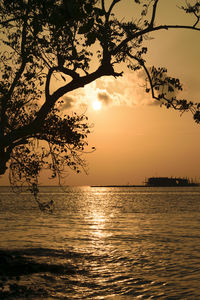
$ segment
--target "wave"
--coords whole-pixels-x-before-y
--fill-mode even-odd
[[[181,289],[178,285],[164,279],[159,278],[156,274],[147,275],[146,270],[152,262],[143,260],[138,261],[125,255],[120,257],[115,252],[111,255],[105,255],[105,253],[94,254],[86,251],[78,252],[74,249],[67,250],[59,249],[35,248],[24,248],[26,249],[4,250],[0,250],[0,299],[74,299],[127,299],[139,297],[143,299],[149,298],[164,299],[171,297],[170,299],[182,299],[184,297],[188,299],[193,299],[197,294],[192,290]],[[143,264],[143,273],[141,271]]]

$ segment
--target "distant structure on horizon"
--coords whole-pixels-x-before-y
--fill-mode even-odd
[[[146,182],[145,181],[146,186],[155,187],[179,187],[195,186],[199,186],[199,184],[189,180],[190,179],[184,178],[176,178],[170,177],[172,178],[166,177],[151,177],[149,178],[148,178]]]

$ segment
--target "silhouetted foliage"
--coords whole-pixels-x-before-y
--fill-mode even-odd
[[[42,168],[50,168],[53,177],[61,177],[66,165],[78,172],[87,165],[81,156],[87,145],[87,136],[90,132],[90,126],[85,115],[64,115],[59,111],[62,107],[62,96],[88,84],[103,76],[122,76],[122,72],[116,72],[115,66],[125,62],[132,71],[143,69],[146,73],[146,92],[151,92],[153,98],[165,105],[181,111],[191,110],[196,122],[200,123],[200,105],[183,99],[176,99],[174,91],[183,89],[179,79],[168,77],[166,68],[146,67],[145,55],[148,49],[143,45],[150,33],[168,29],[187,29],[199,31],[200,2],[196,1],[181,7],[184,12],[194,16],[194,23],[190,25],[156,25],[156,17],[159,0],[136,0],[132,2],[141,12],[138,21],[133,14],[134,21],[128,22],[117,19],[113,13],[115,6],[123,0],[104,1],[96,0],[0,0],[0,26],[1,30],[0,43],[1,50],[0,59],[1,74],[0,79],[0,174],[4,174],[8,167],[10,171],[10,181],[13,186],[22,186],[26,181],[31,191],[37,198],[37,190],[38,176]],[[59,78],[62,85],[52,91],[51,87],[52,81]],[[92,62],[94,58],[96,65],[96,69],[92,70]],[[95,45],[96,50],[92,50],[91,45]]]

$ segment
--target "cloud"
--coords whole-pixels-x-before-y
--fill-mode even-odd
[[[64,95],[62,99],[64,102],[63,107],[62,105],[62,110],[68,109],[72,107],[73,107],[73,106],[75,102],[75,100],[73,96]]]
[[[111,100],[107,92],[106,91],[104,92],[98,92],[98,96],[97,94],[99,100],[102,102],[106,103],[104,104],[109,104],[109,103]]]
[[[100,100],[103,104],[107,105],[111,103],[112,103],[112,98],[110,94],[109,96],[109,94],[106,90],[102,91],[104,90],[99,90],[97,95],[99,102]]]
[[[116,79],[111,77],[109,78],[103,78],[96,81],[96,86],[99,90],[99,100],[104,100],[106,105],[106,99],[108,103],[116,106],[121,105],[135,106],[136,105],[151,105],[153,101],[150,94],[145,93],[145,76],[139,72],[139,74],[131,73],[127,73],[122,77]],[[103,90],[103,92],[100,91]]]
[[[82,88],[80,88],[68,94],[63,97],[64,102],[63,109],[71,109],[79,112],[83,111],[92,106],[92,102],[96,101],[97,99],[102,102],[103,107],[119,106],[124,105],[122,106],[160,105],[160,102],[152,99],[152,96],[150,92],[148,93],[145,92],[145,73],[141,71],[137,73],[127,73],[123,76],[118,78],[110,77],[103,77]]]

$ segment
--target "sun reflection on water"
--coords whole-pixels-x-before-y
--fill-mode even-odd
[[[88,218],[90,230],[93,237],[96,238],[102,239],[106,237],[106,224],[109,220],[108,221],[108,216],[106,216],[105,212],[104,212],[98,208],[93,206],[89,212]]]
[[[88,228],[91,235],[91,243],[96,247],[101,244],[101,248],[102,247],[102,243],[107,243],[109,238],[111,234],[110,228],[112,225],[113,212],[112,212],[110,204],[110,200],[107,192],[106,195],[102,189],[102,192],[94,192],[93,195],[93,199],[90,199],[90,204],[88,208],[87,213],[85,216],[85,220],[87,223],[89,228]]]
[[[29,196],[25,195],[21,196],[17,212],[15,195],[10,194],[4,198],[0,219],[0,226],[1,230],[0,241],[1,247],[11,245],[11,249],[20,248],[20,253],[15,250],[13,258],[22,252],[25,258],[26,266],[35,273],[27,275],[25,269],[25,275],[21,276],[17,283],[28,289],[18,289],[32,294],[31,288],[33,288],[34,298],[41,299],[36,294],[35,287],[51,296],[56,298],[85,299],[150,299],[154,298],[171,299],[200,299],[199,290],[199,207],[199,190],[189,192],[181,189],[174,193],[173,189],[160,191],[130,189],[104,188],[82,188],[70,190],[66,193],[50,194],[57,202],[57,209],[54,214],[45,215],[32,208],[28,210]],[[10,257],[8,261],[10,268]],[[47,193],[43,193],[45,198]],[[0,196],[5,197],[2,193]]]

